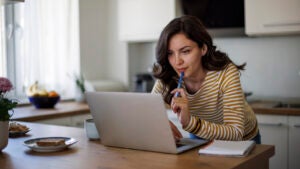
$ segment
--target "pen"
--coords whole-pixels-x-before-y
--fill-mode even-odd
[[[184,74],[184,72],[181,72],[180,75],[180,79],[179,77],[177,88],[181,88],[182,83]],[[177,92],[175,93],[175,97],[179,97],[180,95],[179,94],[181,93]]]

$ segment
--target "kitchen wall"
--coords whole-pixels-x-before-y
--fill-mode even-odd
[[[288,36],[266,37],[262,37],[252,38],[248,37],[236,38],[219,38],[215,39],[215,43],[233,59],[237,63],[247,62],[246,70],[242,75],[242,84],[245,91],[252,91],[254,95],[251,97],[258,98],[300,98],[300,35],[296,36]]]
[[[219,50],[226,52],[234,62],[238,64],[247,63],[246,70],[242,72],[241,78],[243,89],[249,92],[253,92],[253,96],[249,97],[249,99],[277,99],[281,100],[282,98],[289,99],[293,99],[295,98],[300,99],[300,35],[296,36],[286,36],[264,37],[250,37],[218,38],[214,38],[214,42],[217,46]],[[131,44],[129,50],[129,56],[135,64],[139,63],[140,65],[134,67],[136,72],[140,71],[141,72],[146,71],[153,63],[155,56],[154,50],[156,44],[154,43],[141,43]]]
[[[82,70],[90,80],[97,80],[110,79],[122,82],[128,88],[130,88],[131,76],[138,72],[146,72],[152,64],[154,57],[155,42],[149,43],[133,43],[119,42],[118,35],[117,0],[85,0],[80,2],[81,56],[81,64]],[[271,99],[282,98],[300,98],[300,35],[295,36],[254,37],[215,38],[214,40],[218,47],[225,52],[237,63],[247,62],[247,66],[241,77],[244,90],[254,92],[250,99],[265,98]]]
[[[108,65],[104,63],[108,62],[106,58],[107,54],[107,46],[106,39],[108,38],[107,33],[107,4],[106,0],[89,0],[83,1],[79,0],[79,9],[80,31],[80,52],[81,60],[80,58],[81,68],[82,73],[83,72],[87,79],[96,79],[105,77],[100,69],[106,70]]]
[[[80,37],[81,70],[88,80],[94,81],[105,80],[110,80],[117,81],[122,83],[126,86],[128,83],[128,71],[127,48],[127,44],[118,40],[117,11],[117,0],[79,0]]]

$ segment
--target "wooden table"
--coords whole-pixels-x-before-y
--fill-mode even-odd
[[[27,123],[21,122],[31,128],[31,130],[27,136],[16,138],[10,138],[8,146],[0,154],[0,168],[4,169],[86,169],[144,169],[158,169],[162,168],[167,169],[215,169],[219,168],[226,169],[247,169],[245,168],[266,169],[269,167],[269,158],[274,155],[274,146],[266,145],[257,145],[256,147],[249,156],[240,158],[228,157],[222,157],[198,155],[197,148],[181,154],[177,155],[142,151],[127,149],[108,147],[101,145],[101,141],[89,141],[86,136],[84,129],[31,123]],[[64,151],[49,153],[41,153],[32,151],[22,144],[25,140],[40,137],[47,137],[50,136],[56,136],[73,137],[79,141]]]

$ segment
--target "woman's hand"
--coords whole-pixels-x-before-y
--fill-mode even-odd
[[[169,120],[169,121],[173,135],[173,136],[176,142],[177,141],[178,141],[183,137],[181,133],[175,125]]]
[[[183,128],[187,126],[190,120],[190,114],[188,104],[188,100],[186,95],[183,89],[181,88],[176,88],[170,93],[172,94],[176,94],[174,93],[178,92],[180,93],[180,97],[173,97],[171,103],[171,109],[172,109],[174,113],[176,113],[180,123],[182,124]]]

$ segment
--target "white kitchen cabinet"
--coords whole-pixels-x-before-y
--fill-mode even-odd
[[[266,35],[287,34],[291,34],[300,33],[300,11],[299,13],[300,5],[300,0],[245,0],[245,30],[247,35]]]
[[[289,116],[289,154],[289,169],[299,169],[300,167],[300,159],[299,161],[300,153],[300,116]]]
[[[139,42],[140,41],[150,41],[157,40],[164,26],[176,16],[176,4],[177,0],[162,0],[164,1],[158,0],[118,0],[118,12],[119,34],[119,39],[123,41]]]
[[[34,122],[45,124],[59,125],[64,126],[71,126],[72,122],[71,123],[71,118],[69,117],[60,117],[58,118],[53,118],[41,120],[35,121]]]
[[[61,117],[48,119],[35,121],[35,122],[40,123],[47,124],[58,125],[65,126],[69,126],[83,128],[84,126],[84,120],[87,119],[92,118],[91,114],[89,113],[85,113],[87,114],[73,115],[65,117]]]
[[[262,141],[262,145],[263,144],[275,145],[275,154],[270,160],[270,169],[287,169],[288,165],[288,116],[273,115],[269,115],[257,114],[258,123]]]
[[[83,128],[84,126],[84,121],[87,119],[91,119],[92,117],[92,115],[90,114],[83,114],[81,115],[77,115],[71,116],[71,126],[76,127]]]

